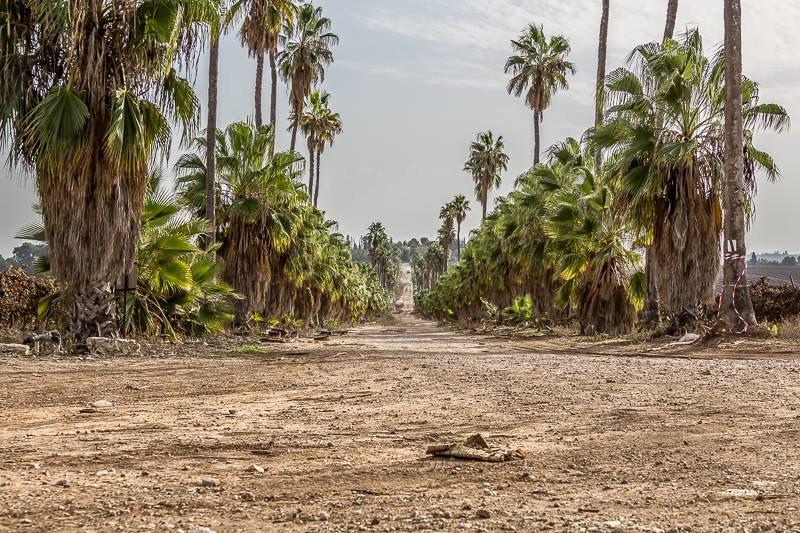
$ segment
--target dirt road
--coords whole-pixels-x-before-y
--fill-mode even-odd
[[[325,530],[551,530],[732,531],[797,530],[800,526],[800,384],[800,363],[794,357],[739,360],[538,353],[525,343],[452,333],[405,313],[381,324],[368,325],[326,343],[302,342],[285,345],[183,347],[183,353],[156,358],[91,361],[6,359],[0,368],[0,531],[88,530],[226,531]],[[424,459],[425,445],[477,432],[499,443],[528,450],[528,459],[502,465]],[[98,400],[114,401],[116,406],[80,412],[83,405]],[[406,288],[404,309],[410,309],[410,288]]]

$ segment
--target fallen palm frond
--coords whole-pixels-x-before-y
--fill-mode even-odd
[[[473,460],[489,462],[502,462],[517,459],[525,459],[528,453],[521,449],[513,449],[501,447],[490,446],[486,441],[481,434],[475,434],[462,442],[432,445],[427,447],[425,454],[440,457],[447,457],[457,459]]]

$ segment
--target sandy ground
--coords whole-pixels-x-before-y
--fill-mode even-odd
[[[469,335],[446,330],[406,313],[384,323],[365,326],[329,341],[248,347],[199,347],[188,355],[98,361],[5,359],[0,370],[0,531],[84,530],[283,531],[407,530],[732,531],[800,530],[800,360],[791,353],[714,357],[714,352],[620,356],[612,349],[557,352],[558,341],[537,342]],[[477,433],[496,443],[529,451],[528,459],[499,464],[425,459],[425,445]],[[81,413],[83,405],[100,399],[117,405]],[[405,288],[404,308],[410,308],[410,288]]]

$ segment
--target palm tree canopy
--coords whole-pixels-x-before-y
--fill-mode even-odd
[[[471,174],[475,183],[475,190],[480,203],[486,204],[489,190],[500,186],[503,172],[508,169],[509,158],[505,151],[503,136],[498,136],[496,140],[491,130],[478,134],[477,139],[471,145],[468,159],[465,164],[464,170]]]
[[[571,49],[568,39],[561,35],[552,36],[548,39],[544,32],[542,25],[530,24],[518,39],[511,41],[514,54],[508,58],[505,67],[505,73],[512,75],[507,86],[508,93],[518,97],[525,95],[526,104],[540,115],[549,107],[553,94],[558,90],[568,89],[569,85],[567,75],[575,73],[575,65],[566,58]]]
[[[239,34],[242,45],[247,47],[249,54],[254,57],[268,53],[276,53],[281,42],[286,37],[281,33],[285,27],[292,25],[299,8],[295,0],[236,0],[229,10],[227,17],[236,19],[244,14]]]
[[[330,31],[331,20],[323,16],[322,9],[309,3],[302,6],[296,16],[294,23],[285,25],[287,42],[279,60],[279,70],[281,75],[290,85],[291,98],[294,112],[299,114],[306,99],[310,93],[313,86],[324,81],[326,67],[333,62],[332,48],[338,44],[339,40],[338,36]]]
[[[326,143],[332,145],[336,136],[340,134],[343,129],[341,117],[330,108],[330,94],[324,91],[313,91],[309,96],[307,104],[299,119],[299,126],[308,139],[309,148],[318,151],[322,151]]]
[[[466,218],[467,214],[470,210],[469,200],[462,194],[458,194],[451,202],[452,207],[456,221],[459,224],[463,223]]]

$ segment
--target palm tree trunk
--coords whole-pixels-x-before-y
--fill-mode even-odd
[[[540,161],[540,113],[534,109],[534,165],[538,165]]]
[[[271,92],[270,115],[270,123],[275,131],[277,121],[277,93],[278,77],[276,59],[274,52],[270,52],[269,56],[271,79]]]
[[[678,4],[678,0],[669,0],[668,5],[666,23],[663,39],[664,40],[673,38],[677,15]]]
[[[262,94],[264,71],[264,52],[257,54],[256,80],[255,85],[255,122],[257,127],[261,127],[263,123],[262,108]]]
[[[647,291],[644,309],[643,320],[646,326],[651,327],[655,327],[660,321],[660,302],[657,278],[657,273],[656,262],[654,255],[653,245],[646,247],[645,254],[645,273],[647,285]],[[673,37],[678,5],[678,0],[669,0],[668,5],[665,30],[663,40]],[[657,129],[660,129],[663,122],[663,113],[659,110],[657,118]]]
[[[314,196],[314,207],[318,207],[318,202],[320,186],[320,176],[321,156],[321,152],[319,149],[317,152],[316,177]]]
[[[485,222],[486,218],[487,210],[487,203],[488,199],[484,196],[481,200],[482,208],[482,222]]]
[[[595,128],[598,128],[602,124],[603,120],[605,96],[605,84],[607,49],[608,28],[609,20],[609,0],[603,0],[599,39],[596,95],[595,105],[596,103]],[[598,149],[595,155],[595,160],[596,170],[599,171],[602,166],[602,151]]]
[[[219,38],[213,38],[210,46],[209,67],[208,103],[207,130],[206,165],[207,169],[206,182],[205,207],[206,217],[209,223],[209,232],[207,242],[209,247],[214,244],[216,236],[216,211],[215,160],[217,120],[218,81],[219,67]]]
[[[291,139],[290,150],[295,152],[299,122],[299,112],[295,112],[295,117],[293,121],[291,133]]]
[[[645,275],[647,286],[643,317],[644,324],[648,327],[654,327],[660,322],[660,315],[658,291],[655,268],[655,262],[653,258],[653,251],[652,245],[645,248]]]
[[[117,331],[116,323],[116,301],[109,283],[99,284],[77,289],[73,293],[72,304],[69,315],[70,321],[70,328],[80,346],[85,346],[87,339],[91,337],[110,337],[115,335]]]
[[[743,205],[743,154],[744,150],[742,104],[741,0],[725,0],[725,186],[723,199],[725,216],[724,231],[724,285],[722,293],[720,315],[735,330],[744,329],[757,324],[749,291],[746,272],[745,219]]]
[[[310,158],[309,167],[309,179],[308,192],[309,200],[313,200],[314,188],[315,166],[315,162],[314,149],[311,147],[309,147],[309,160]]]
[[[461,246],[460,231],[461,223],[457,223],[457,248],[458,260],[460,263],[461,255]]]

